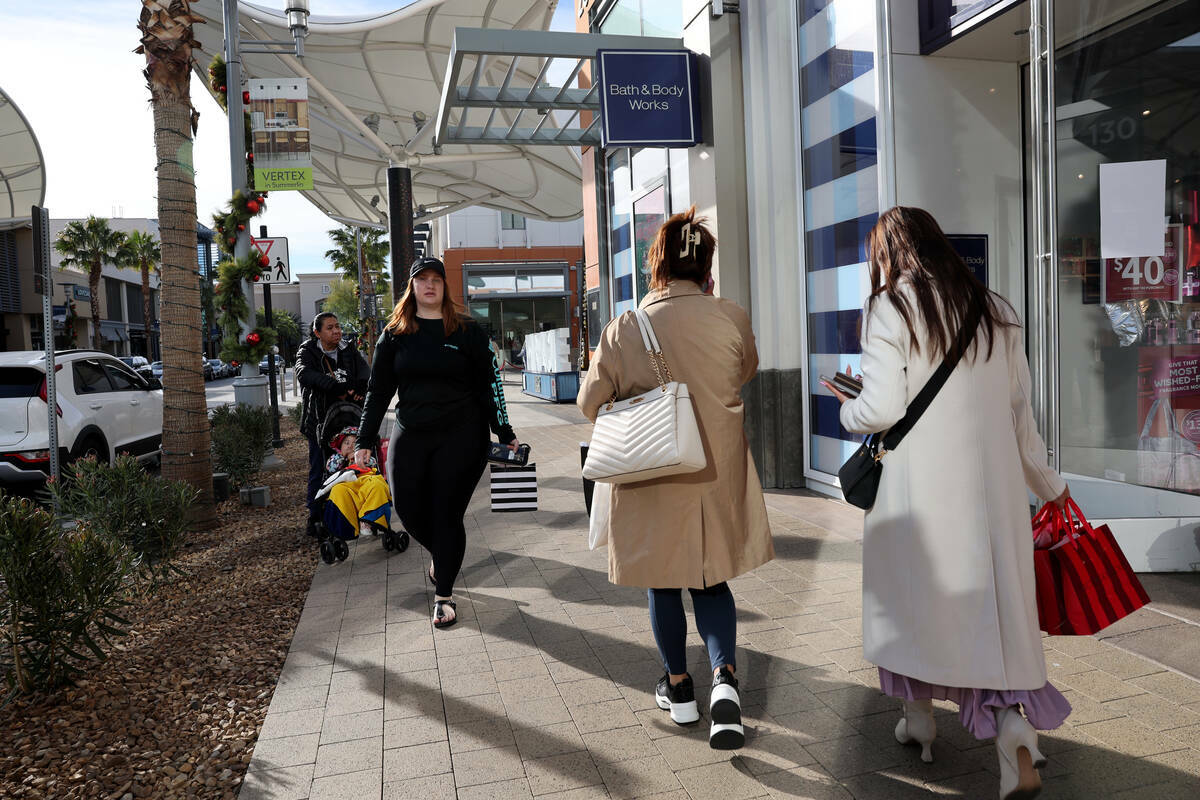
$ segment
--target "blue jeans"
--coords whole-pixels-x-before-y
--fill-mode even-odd
[[[316,515],[314,498],[323,483],[325,462],[323,450],[314,437],[308,437],[309,453],[309,471],[306,498],[306,503],[310,517]]]
[[[697,627],[706,645],[711,667],[714,671],[726,663],[735,668],[736,610],[733,596],[726,583],[702,589],[689,589],[694,605]],[[686,648],[687,627],[681,589],[649,589],[648,594],[651,623],[659,651],[668,672],[675,675],[687,673]]]

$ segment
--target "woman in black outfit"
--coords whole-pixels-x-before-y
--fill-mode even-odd
[[[364,465],[378,441],[379,427],[391,397],[397,396],[395,427],[387,455],[388,477],[396,509],[407,531],[433,555],[429,576],[436,586],[433,626],[448,627],[457,620],[451,592],[465,556],[464,514],[486,463],[489,429],[514,451],[519,445],[508,420],[500,375],[486,334],[446,292],[444,263],[427,256],[412,264],[408,287],[393,312],[376,349],[360,429],[356,461]]]

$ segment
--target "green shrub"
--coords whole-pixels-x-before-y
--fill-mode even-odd
[[[29,500],[0,496],[0,644],[0,666],[14,692],[51,691],[81,676],[92,661],[103,661],[112,638],[124,636],[130,623],[117,613],[128,604],[127,592],[136,557],[120,543],[85,525],[68,532],[49,514]]]
[[[295,425],[298,430],[301,424],[303,412],[303,402],[299,402],[288,408],[288,416]]]
[[[166,571],[177,552],[188,526],[190,508],[197,498],[197,492],[187,484],[151,475],[131,456],[120,454],[111,466],[89,458],[82,459],[67,467],[64,481],[50,483],[50,490],[57,502],[61,514],[126,547],[140,566],[153,572]]]
[[[252,480],[261,469],[264,460],[270,449],[273,435],[273,428],[270,409],[239,404],[219,407],[212,412],[212,442],[215,471],[229,473],[231,488],[235,491]]]

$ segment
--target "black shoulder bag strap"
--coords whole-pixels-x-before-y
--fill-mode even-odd
[[[885,454],[895,449],[926,411],[952,374],[962,355],[970,348],[981,318],[980,314],[974,313],[964,325],[956,338],[962,345],[956,348],[959,354],[950,353],[907,408],[904,416],[884,434],[872,434],[840,469],[838,475],[846,501],[862,509],[870,509],[874,504],[882,471],[882,459]]]

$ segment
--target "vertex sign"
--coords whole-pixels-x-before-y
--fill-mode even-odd
[[[702,142],[697,61],[695,53],[685,50],[599,50],[596,57],[601,94],[602,140],[603,147],[689,147]]]

